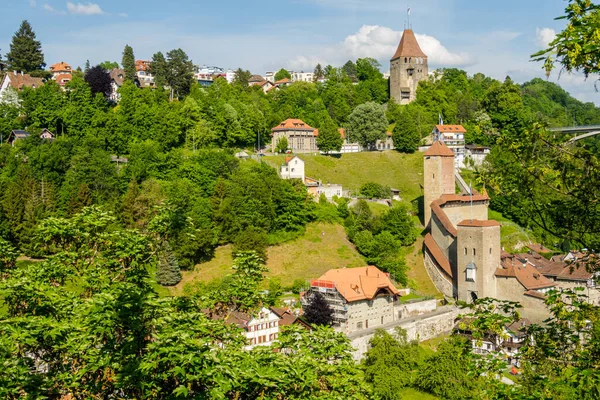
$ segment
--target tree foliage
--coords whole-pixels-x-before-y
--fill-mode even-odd
[[[339,131],[334,122],[329,118],[321,127],[319,130],[319,134],[316,140],[317,146],[321,152],[328,153],[332,151],[340,151],[343,143],[343,139]]]
[[[126,45],[123,52],[121,64],[125,72],[125,79],[134,82],[137,78],[134,53],[132,47],[128,45]]]
[[[109,73],[99,65],[94,67],[89,68],[85,74],[85,80],[90,87],[93,95],[99,93],[106,97],[108,97],[111,92],[111,78]]]
[[[275,81],[278,81],[287,78],[287,79],[291,79],[291,75],[290,72],[285,69],[282,68],[276,73],[274,77]]]
[[[30,72],[42,70],[46,65],[44,61],[44,57],[40,41],[36,40],[36,35],[28,21],[24,20],[21,24],[18,31],[14,33],[10,46],[10,50],[6,55],[7,64],[9,69],[24,72]]]
[[[365,148],[370,149],[374,148],[376,141],[385,139],[388,122],[382,107],[374,102],[367,102],[356,107],[348,118],[348,133],[352,141],[355,141]]]
[[[307,300],[307,304],[303,306],[304,316],[305,319],[312,324],[324,326],[331,326],[333,323],[333,310],[321,293],[316,291],[306,295],[304,296],[309,296]]]

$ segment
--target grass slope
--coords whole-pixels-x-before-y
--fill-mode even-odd
[[[422,195],[420,186],[423,180],[423,154],[419,152],[412,154],[406,154],[393,151],[386,151],[382,152],[365,152],[344,154],[338,157],[330,156],[303,154],[299,156],[305,161],[305,175],[326,182],[343,185],[344,190],[348,189],[356,191],[365,183],[374,182],[392,187],[400,190],[403,201],[410,202]],[[265,156],[266,161],[275,166],[281,165],[285,160],[285,156]]]
[[[267,277],[279,277],[283,286],[291,285],[295,279],[309,280],[317,278],[329,269],[338,268],[363,266],[367,264],[356,250],[353,244],[348,241],[343,227],[336,224],[311,223],[307,225],[305,234],[296,239],[268,249],[268,254],[267,266],[269,270]],[[202,281],[206,282],[216,278],[221,278],[232,273],[231,267],[232,261],[230,245],[218,248],[213,259],[207,262],[197,265],[193,271],[184,271],[182,281],[172,289],[173,294],[181,293],[186,284],[196,281]]]

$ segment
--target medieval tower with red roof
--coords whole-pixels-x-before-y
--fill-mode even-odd
[[[407,104],[416,99],[416,92],[419,82],[428,78],[428,68],[427,55],[421,50],[414,33],[411,29],[405,29],[401,40],[395,53],[390,61],[390,97],[394,99],[397,104]]]

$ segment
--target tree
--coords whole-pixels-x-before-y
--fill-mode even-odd
[[[323,295],[319,292],[311,292],[307,300],[307,304],[303,306],[304,314],[305,319],[312,324],[318,325],[331,326],[333,323],[333,309],[329,305]]]
[[[189,93],[193,82],[194,69],[194,65],[185,52],[181,49],[170,50],[167,54],[166,68],[166,82],[171,89],[171,98],[178,97],[184,97]]]
[[[277,140],[275,150],[276,153],[286,153],[288,149],[289,146],[288,141],[286,137],[281,137]]]
[[[316,141],[317,146],[321,152],[328,153],[332,151],[340,151],[343,143],[343,139],[338,129],[335,124],[331,119],[327,119],[324,124],[320,129]]]
[[[384,113],[383,107],[373,102],[369,102],[360,105],[355,108],[348,118],[348,131],[351,141],[356,141],[362,146],[367,149],[373,149],[377,141],[385,139],[388,122]]]
[[[163,286],[173,286],[181,281],[181,272],[176,258],[168,242],[165,239],[161,251],[158,256],[158,263],[156,275],[156,281]]]
[[[357,70],[357,66],[353,61],[349,60],[343,65],[342,70],[346,76],[350,78],[353,82],[357,82],[358,80]]]
[[[136,70],[134,53],[132,47],[128,45],[126,45],[123,52],[122,60],[121,64],[125,72],[125,80],[130,80],[128,81],[134,82],[137,77]]]
[[[419,134],[418,129],[412,117],[408,111],[404,110],[398,115],[395,126],[392,133],[392,137],[395,148],[399,151],[407,153],[414,153],[418,148],[421,138]]]
[[[153,55],[152,60],[150,64],[149,73],[154,76],[155,84],[157,88],[164,88],[167,84],[167,70],[168,72],[167,62],[162,52],[158,52]]]
[[[89,58],[88,60],[87,58],[84,69],[84,74],[87,74],[91,67],[90,66]]]
[[[278,81],[287,78],[287,79],[291,79],[291,74],[287,70],[282,68],[276,73],[274,77],[275,81]]]
[[[104,61],[100,63],[99,66],[106,71],[109,72],[114,69],[118,69],[119,67],[119,66],[118,62],[110,61]]]
[[[0,237],[0,276],[12,269],[16,266],[16,261],[19,254],[15,248],[7,241]]]
[[[249,84],[249,80],[252,76],[251,72],[247,70],[243,70],[239,67],[235,72],[234,78],[232,84],[234,84],[242,88],[247,88]]]
[[[234,239],[234,245],[232,251],[233,257],[240,252],[251,251],[255,251],[260,258],[267,260],[266,250],[268,245],[268,236],[264,230],[250,226],[238,234]]]
[[[404,246],[409,246],[415,242],[417,234],[413,220],[406,206],[401,204],[402,205],[396,205],[388,210],[382,217],[382,229],[389,232]]]
[[[360,194],[365,197],[371,199],[388,199],[392,197],[392,192],[390,188],[382,185],[375,182],[367,182],[360,187]]]
[[[40,42],[36,40],[36,35],[28,21],[24,20],[21,24],[19,30],[14,35],[10,46],[10,50],[6,57],[9,70],[15,70],[25,72],[29,72],[41,70],[46,66]]]
[[[356,74],[357,78],[361,81],[382,79],[383,75],[380,71],[381,66],[378,61],[372,58],[359,58],[356,63]]]
[[[544,68],[548,77],[558,62],[569,74],[573,71],[581,71],[586,76],[600,72],[600,38],[596,29],[600,23],[600,5],[595,4],[588,0],[569,0],[563,16],[556,18],[558,20],[567,19],[567,25],[549,44],[547,49],[542,50],[532,55],[533,61],[544,61]]]
[[[324,78],[325,76],[324,71],[320,63],[316,65],[316,66],[313,73],[313,82],[316,82]]]
[[[101,93],[103,96],[108,97],[112,91],[111,80],[110,74],[104,69],[99,65],[91,68],[88,68],[84,78],[90,87],[94,95],[97,93]]]

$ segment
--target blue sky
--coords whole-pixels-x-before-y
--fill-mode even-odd
[[[312,70],[317,62],[341,66],[346,60],[369,56],[378,59],[386,72],[407,19],[406,10],[411,7],[411,24],[424,51],[429,55],[430,67],[457,67],[465,69],[470,73],[481,72],[501,80],[509,74],[516,82],[523,82],[537,76],[544,77],[541,65],[529,62],[529,55],[541,48],[564,23],[553,19],[563,13],[566,0],[515,0],[493,1],[469,0],[299,0],[160,1],[156,0],[137,1],[93,0],[89,2],[54,0],[1,0],[0,9],[3,22],[0,26],[0,50],[7,53],[12,35],[23,19],[29,20],[42,43],[47,65],[63,60],[75,66],[83,66],[87,58],[93,64],[106,60],[120,61],[124,44],[131,44],[137,58],[148,59],[156,52],[182,47],[196,64],[218,65],[227,68],[244,68],[260,74],[283,67],[296,70]],[[600,96],[595,92],[593,79],[585,80],[581,77],[554,73],[551,78],[581,100],[600,103]]]

